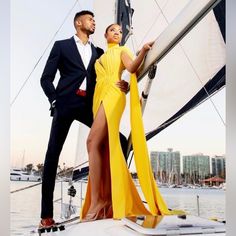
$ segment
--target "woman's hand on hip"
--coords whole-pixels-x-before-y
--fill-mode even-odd
[[[128,82],[125,81],[125,80],[121,80],[117,82],[116,81],[116,85],[122,92],[126,93],[128,90],[129,85]]]

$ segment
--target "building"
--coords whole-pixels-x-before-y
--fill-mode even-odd
[[[201,179],[202,180],[208,178],[210,175],[210,157],[206,155],[204,155],[200,153],[201,154],[196,154],[187,156],[183,156],[183,170],[184,182],[187,183],[193,183],[191,184],[199,183]]]
[[[154,175],[160,182],[172,184],[179,184],[180,178],[180,152],[178,151],[174,151],[173,153],[173,149],[169,148],[166,152],[161,151],[163,152],[152,151],[150,157],[151,155],[151,164]]]
[[[151,151],[150,153],[151,165],[155,180],[157,178],[157,174],[158,170],[157,168],[158,164],[157,163],[158,155],[156,151]]]
[[[211,158],[212,174],[212,176],[215,176],[220,177],[224,179],[225,179],[226,174],[225,171],[225,157],[223,156],[215,156]]]

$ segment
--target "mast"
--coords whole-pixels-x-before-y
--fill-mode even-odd
[[[123,45],[125,44],[129,37],[132,33],[132,16],[134,11],[131,7],[130,0],[117,0],[116,6],[117,4],[116,11],[116,20],[117,24],[121,25],[122,27],[123,34],[121,43],[119,44]]]
[[[23,151],[23,154],[21,162],[21,169],[24,169],[25,165],[24,167],[25,161],[25,148]]]

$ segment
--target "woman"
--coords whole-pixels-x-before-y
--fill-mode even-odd
[[[119,126],[121,117],[125,107],[126,99],[125,93],[121,92],[115,83],[120,80],[122,71],[126,69],[131,73],[136,72],[143,60],[147,52],[151,49],[153,42],[145,44],[140,51],[137,57],[133,61],[130,50],[124,46],[118,46],[122,38],[122,34],[121,27],[115,23],[106,28],[105,37],[108,44],[108,49],[96,62],[95,66],[97,77],[93,103],[93,107],[94,121],[89,134],[87,142],[87,146],[89,157],[89,179],[85,201],[81,213],[81,217],[82,221],[91,221],[104,218],[112,217],[115,219],[120,219],[126,216],[147,215],[170,214],[170,213],[157,188],[151,170],[141,116],[141,112],[137,88],[137,82],[134,74],[131,77],[131,113],[135,112],[131,115],[132,139],[135,157],[135,161],[138,175],[142,190],[150,210],[146,209],[141,200],[132,179],[126,164],[122,151],[119,139]]]

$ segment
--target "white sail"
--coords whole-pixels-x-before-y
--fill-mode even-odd
[[[148,133],[159,126],[171,117],[193,98],[215,75],[225,64],[225,44],[213,11],[210,11],[183,39],[169,53],[165,58],[158,63],[156,77],[153,82],[144,114],[144,122],[145,132]],[[216,1],[211,0],[205,1],[188,1],[182,0],[177,2],[171,1],[160,1],[156,2],[149,0],[145,6],[139,1],[131,1],[132,8],[135,9],[133,16],[133,34],[127,42],[127,46],[131,48],[134,54],[138,51],[143,43],[157,39],[150,54],[149,52],[143,67],[139,74],[145,73],[146,67],[155,59],[159,59],[173,41],[181,34],[194,18],[198,18],[202,10]],[[94,11],[96,19],[96,32],[93,36],[94,43],[106,50],[105,38],[103,38],[105,28],[110,24],[116,21],[115,17],[116,11],[116,1],[109,1],[106,6],[110,10],[103,17],[99,17],[104,10],[104,6],[98,1],[94,1]],[[127,106],[122,118],[121,127],[121,132],[128,137],[130,131],[129,114],[129,95],[127,95]],[[147,78],[144,78],[139,84],[139,88],[140,94],[144,87]],[[130,76],[126,74],[124,79]],[[145,15],[145,17],[140,17],[140,15]]]
[[[144,115],[145,131],[148,132],[157,127],[172,116],[179,110],[225,65],[225,44],[223,39],[217,22],[213,13],[211,11],[172,51],[158,64],[157,69],[156,78],[154,79]],[[169,31],[169,26],[174,19],[179,18],[178,14],[185,8],[189,1],[178,1],[178,4],[171,1],[164,5],[159,4],[159,6],[150,4],[145,4],[145,8],[139,1],[133,1],[132,5],[135,10],[133,17],[133,37],[126,43],[132,48],[133,46],[132,39],[138,46],[133,49],[138,50],[140,45],[145,42],[158,38],[156,47],[157,53],[161,53],[163,49],[171,39],[170,36],[174,34],[173,30]],[[127,112],[123,115],[122,130],[125,133],[129,128],[126,121],[129,115],[128,106],[127,105]],[[155,21],[155,24],[145,37],[140,34],[141,29],[146,29],[145,25],[149,25]],[[156,20],[152,13],[154,9],[160,14]],[[144,86],[145,79],[139,83],[140,92]],[[162,34],[167,27],[169,34]],[[138,17],[141,13],[145,15],[145,18]],[[175,6],[179,6],[175,10],[175,15],[173,12]],[[186,19],[181,19],[182,21],[190,19],[187,16]],[[160,8],[158,12],[158,6]]]

